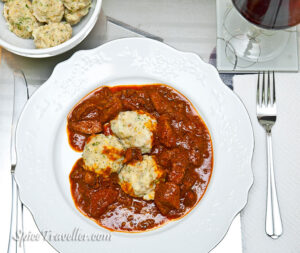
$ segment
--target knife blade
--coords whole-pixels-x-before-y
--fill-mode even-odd
[[[134,27],[128,24],[114,18],[109,16],[106,16],[107,21],[112,23],[125,29],[140,35],[145,37],[148,38],[153,39],[158,41],[163,42],[163,38],[160,37],[147,32],[136,27]]]
[[[19,233],[24,231],[23,226],[23,203],[20,201],[18,187],[15,180],[14,176],[15,170],[17,163],[16,140],[16,127],[23,108],[25,105],[29,97],[28,86],[23,72],[19,70],[14,72],[14,93],[13,112],[11,130],[11,171],[12,193],[11,220],[10,227],[10,231],[8,244],[8,248],[7,252],[10,253],[25,252],[24,241],[17,236]]]

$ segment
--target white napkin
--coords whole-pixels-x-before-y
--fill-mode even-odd
[[[257,75],[251,75],[235,76],[233,82],[234,90],[242,100],[248,111],[252,122],[255,139],[255,146],[253,162],[254,183],[249,193],[248,203],[241,214],[243,253],[300,253],[300,74],[276,74],[276,84],[277,106],[278,115],[276,123],[272,130],[273,136],[273,152],[277,190],[279,201],[283,224],[283,234],[279,239],[275,240],[268,237],[265,232],[266,188],[267,190],[267,171],[266,138],[264,129],[259,124],[256,117],[256,93]]]

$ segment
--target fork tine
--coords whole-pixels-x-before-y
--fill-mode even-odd
[[[266,72],[268,73],[267,90],[267,100],[266,104],[269,105],[271,104],[271,94],[270,79],[270,71]]]
[[[265,81],[265,72],[263,72],[262,88],[262,104],[264,105],[266,102],[266,96]]]
[[[257,98],[256,96],[257,102],[256,100],[257,105],[261,105],[261,101],[260,90],[260,72],[258,72],[257,87],[257,94],[256,92]]]
[[[276,102],[276,96],[275,81],[275,74],[273,70],[273,104],[277,103]]]

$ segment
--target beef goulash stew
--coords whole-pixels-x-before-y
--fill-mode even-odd
[[[73,149],[82,153],[82,157],[75,164],[70,174],[71,193],[76,206],[79,211],[102,226],[112,231],[135,232],[141,232],[155,228],[169,221],[183,217],[198,203],[204,194],[211,176],[213,163],[213,151],[211,137],[207,127],[190,102],[181,94],[169,86],[157,84],[147,85],[100,87],[82,99],[72,110],[69,114],[67,127],[69,142]]]

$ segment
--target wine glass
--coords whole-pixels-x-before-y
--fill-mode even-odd
[[[230,46],[226,48],[237,56],[249,62],[263,62],[272,60],[282,53],[288,42],[292,31],[290,28],[300,23],[300,0],[232,0],[234,7],[228,10],[225,15],[223,27],[224,27],[224,37]]]

